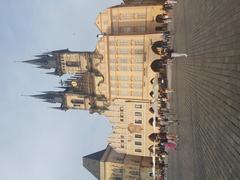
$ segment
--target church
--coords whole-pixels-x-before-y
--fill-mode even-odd
[[[163,6],[159,3],[148,3],[142,4],[137,1],[136,2],[126,1],[125,3],[108,8],[98,15],[95,22],[100,32],[95,50],[91,51],[72,51],[65,49],[48,52],[36,56],[36,59],[25,61],[23,62],[35,65],[40,68],[50,70],[49,74],[60,76],[68,73],[73,77],[61,82],[63,91],[47,91],[42,94],[31,96],[41,99],[46,102],[59,104],[56,109],[67,111],[68,109],[87,110],[91,113],[98,113],[107,117],[112,125],[112,134],[108,139],[108,146],[105,150],[83,157],[84,165],[93,175],[99,179],[122,178],[123,174],[128,179],[148,179],[151,168],[151,161],[152,147],[154,143],[151,137],[154,132],[152,124],[152,83],[154,78],[159,76],[152,67],[153,62],[155,62],[161,57],[161,53],[157,49],[157,44],[163,40],[163,31],[167,31],[167,23],[162,23],[162,17],[166,12]],[[123,170],[125,166],[134,166],[132,170]],[[114,162],[117,168],[110,168],[106,169],[106,164],[110,167],[115,167]]]

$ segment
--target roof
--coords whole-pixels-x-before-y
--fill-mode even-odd
[[[100,179],[100,161],[104,154],[106,150],[107,149],[100,151],[97,152],[83,157],[83,166],[93,175],[98,179]]]

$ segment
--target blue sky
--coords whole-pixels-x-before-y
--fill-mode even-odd
[[[110,125],[105,118],[95,114],[91,116],[88,112],[82,111],[70,111],[64,112],[56,110],[50,109],[51,104],[44,103],[39,100],[21,96],[23,94],[36,94],[41,91],[50,90],[58,90],[53,87],[57,87],[60,78],[55,76],[45,75],[46,71],[35,68],[30,65],[13,62],[31,59],[34,55],[57,49],[69,48],[71,50],[93,50],[97,41],[96,34],[99,33],[94,23],[97,14],[109,6],[120,3],[120,0],[92,0],[88,1],[76,0],[0,0],[0,80],[1,84],[0,111],[0,180],[64,180],[68,179],[73,180],[90,180],[95,178],[89,172],[82,167],[82,156],[101,150],[107,146],[106,139],[111,133],[111,129]]]

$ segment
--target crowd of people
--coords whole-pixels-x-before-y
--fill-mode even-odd
[[[162,180],[166,179],[166,171],[168,166],[167,159],[168,154],[170,150],[177,150],[179,138],[177,135],[169,132],[170,126],[179,125],[179,121],[175,118],[175,114],[171,111],[169,99],[169,94],[175,91],[173,89],[169,89],[168,85],[167,70],[167,66],[173,64],[173,59],[179,57],[187,57],[187,54],[183,53],[178,53],[174,52],[170,42],[173,34],[168,30],[162,32],[163,40],[153,43],[152,48],[153,52],[161,56],[159,59],[154,61],[151,66],[152,68],[158,75],[157,81],[155,80],[152,81],[153,87],[153,91],[150,95],[153,97],[153,101],[156,102],[157,100],[158,108],[152,108],[154,114],[152,122],[159,129],[159,133],[153,133],[149,138],[153,140],[156,145],[149,148],[154,154],[155,158],[153,162],[155,163],[153,167],[160,170],[154,173],[157,180]],[[164,8],[166,13],[155,18],[159,23],[163,23],[167,24],[172,21],[169,11],[173,8],[173,4],[178,2],[175,0],[163,0]]]

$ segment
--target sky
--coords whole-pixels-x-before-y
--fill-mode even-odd
[[[48,108],[55,105],[44,103],[39,100],[28,97],[22,95],[38,94],[42,91],[55,90],[59,84],[60,78],[56,76],[44,74],[49,71],[38,69],[31,65],[15,62],[32,59],[36,55],[48,51],[67,48],[80,51],[89,50],[94,50],[97,40],[96,36],[99,32],[94,23],[98,13],[112,5],[119,4],[121,0],[90,0],[88,1],[78,0],[0,0],[0,80],[1,84],[0,107],[0,180],[91,180],[95,178],[82,166],[82,157],[105,148],[107,144],[106,139],[111,134],[111,127],[106,118],[95,114],[91,115],[86,111],[69,111],[65,112]]]

